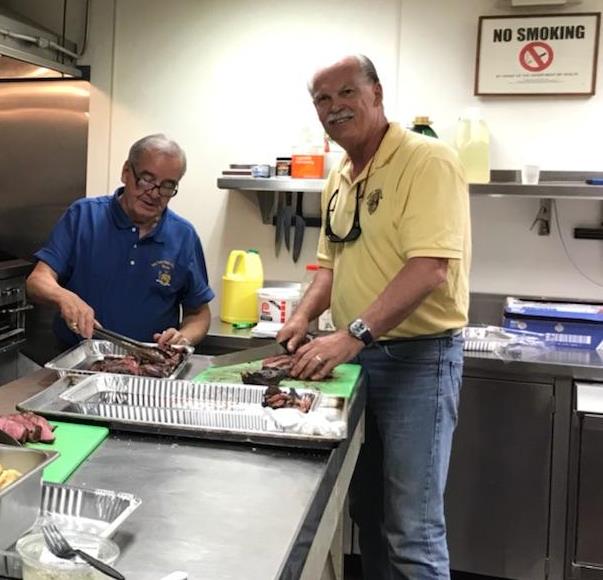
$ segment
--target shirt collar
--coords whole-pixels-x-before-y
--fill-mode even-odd
[[[119,198],[123,193],[124,189],[123,185],[115,190],[111,202],[111,213],[116,226],[120,229],[131,229],[134,225],[132,221],[122,208],[119,202]],[[144,239],[149,239],[151,238],[158,242],[162,243],[165,241],[164,230],[164,226],[169,209],[166,208],[156,226]]]
[[[378,148],[373,157],[367,164],[363,170],[352,183],[350,178],[352,167],[349,157],[347,155],[342,162],[341,175],[352,185],[369,177],[378,169],[385,165],[406,139],[406,130],[401,127],[398,123],[389,123],[389,126]]]

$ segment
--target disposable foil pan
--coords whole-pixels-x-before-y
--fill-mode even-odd
[[[125,356],[128,352],[112,342],[108,341],[90,339],[83,341],[64,352],[45,364],[46,368],[57,371],[61,377],[77,374],[86,375],[98,374],[100,372],[90,370],[91,366],[97,361],[102,360],[107,356]],[[190,358],[194,351],[193,347],[182,345],[176,345],[173,347],[182,350],[185,354],[182,361],[167,378],[174,379],[181,375],[188,363]],[[157,346],[151,343],[144,343],[150,347]]]
[[[121,375],[97,374],[83,379],[77,384],[60,391],[57,398],[47,405],[38,405],[31,399],[21,406],[55,417],[71,417],[106,423],[117,429],[170,434],[201,438],[222,439],[307,447],[328,447],[346,437],[345,429],[337,433],[309,434],[305,432],[293,432],[279,420],[283,414],[262,407],[262,401],[266,386],[219,383],[201,383],[179,380],[167,380]],[[321,419],[325,421],[343,423],[347,420],[347,403],[342,398],[325,396],[313,389],[297,389],[298,394],[313,397],[309,413],[296,413],[309,422]]]
[[[59,456],[56,451],[44,451],[22,447],[0,445],[0,464],[5,469],[15,469],[22,473],[21,477],[0,491],[0,549],[4,549],[11,545],[34,524],[38,513],[38,508],[42,494],[42,469]]]
[[[49,521],[55,522],[60,529],[81,531],[104,537],[110,537],[141,503],[141,499],[129,493],[99,489],[83,488],[59,484],[44,483],[42,487],[42,499],[36,511],[37,519],[33,526],[34,529]],[[9,549],[0,551],[0,574],[12,578],[21,578],[21,562],[12,545]]]

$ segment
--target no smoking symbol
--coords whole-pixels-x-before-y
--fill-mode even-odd
[[[523,68],[531,72],[537,72],[542,71],[549,67],[553,61],[554,54],[552,48],[549,44],[542,42],[531,42],[522,48],[519,54],[519,62]]]

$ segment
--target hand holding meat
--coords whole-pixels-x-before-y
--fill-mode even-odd
[[[291,377],[314,380],[321,380],[330,375],[335,366],[353,359],[363,347],[363,343],[349,335],[346,331],[338,331],[329,335],[317,338],[300,347],[293,356],[293,365],[289,372]]]
[[[307,341],[309,322],[303,315],[296,313],[284,325],[278,333],[276,338],[277,342],[285,345],[289,353],[294,353],[303,344]]]

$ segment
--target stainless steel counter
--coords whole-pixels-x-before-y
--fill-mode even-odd
[[[283,578],[314,580],[320,577],[335,533],[362,437],[364,398],[364,386],[360,385],[351,405],[349,422],[350,438],[330,452],[310,452],[166,437],[147,437],[115,432],[89,457],[67,483],[73,485],[133,492],[142,498],[143,504],[119,529],[114,538],[122,552],[117,566],[127,578],[156,580],[175,570],[187,571],[190,579],[217,580],[265,580]],[[0,401],[7,409],[6,392],[16,403],[19,387],[27,384],[29,391],[49,386],[51,371],[38,371],[0,389]],[[209,363],[209,357],[194,356],[184,378],[193,377]]]

